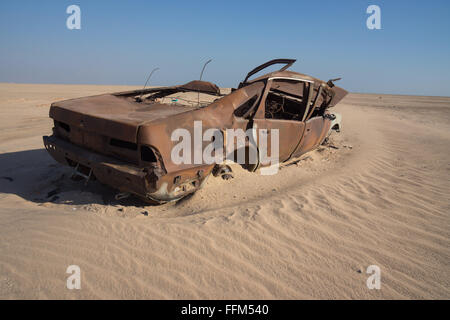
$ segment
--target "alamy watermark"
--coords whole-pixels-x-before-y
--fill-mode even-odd
[[[81,29],[81,10],[79,6],[77,5],[71,5],[67,7],[66,12],[66,13],[71,15],[66,19],[66,25],[69,30],[72,30],[77,29],[77,30]]]
[[[171,135],[171,140],[178,143],[171,149],[171,159],[174,164],[220,164],[227,161],[231,162],[235,162],[242,165],[257,165],[261,166],[260,173],[263,175],[272,175],[278,173],[279,161],[279,129],[271,129],[270,132],[266,129],[258,129],[255,127],[245,130],[241,129],[225,129],[209,128],[203,132],[203,128],[202,121],[194,121],[193,138],[189,130],[183,128],[179,128],[173,131]]]
[[[371,15],[367,18],[366,23],[366,25],[369,30],[373,30],[375,29],[377,30],[381,29],[381,10],[379,6],[377,5],[369,5],[366,10],[366,13]]]
[[[81,289],[81,270],[79,266],[77,265],[71,265],[66,269],[66,273],[71,274],[67,279],[66,281],[66,285],[67,289],[71,290],[76,289]]]
[[[381,287],[381,270],[379,266],[375,265],[370,265],[369,267],[368,265],[366,272],[367,274],[371,274],[367,279],[366,284],[369,290],[370,289],[375,289],[379,290]]]

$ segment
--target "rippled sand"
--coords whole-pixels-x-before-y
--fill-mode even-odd
[[[332,137],[331,144],[338,149],[326,146],[304,156],[299,163],[282,168],[277,176],[259,176],[234,167],[235,179],[227,181],[211,177],[204,188],[191,197],[176,204],[149,207],[133,198],[120,202],[114,200],[115,191],[94,182],[87,186],[69,179],[70,172],[52,160],[43,148],[41,136],[51,132],[52,123],[48,117],[48,104],[56,100],[129,89],[125,87],[95,86],[0,84],[0,298],[49,298],[64,299],[81,298],[226,299],[377,298],[450,298],[450,98],[382,95],[349,94],[336,108],[343,116],[343,131]],[[77,264],[81,269],[81,290],[66,290],[66,267]],[[366,285],[366,267],[377,264],[381,269],[381,290],[369,290]],[[55,196],[47,197],[56,188],[58,192]]]

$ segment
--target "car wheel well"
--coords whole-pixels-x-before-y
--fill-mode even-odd
[[[244,169],[250,172],[252,172],[256,171],[259,166],[259,151],[256,147],[256,151],[250,152],[250,148],[249,146],[245,146],[245,147],[237,149],[234,150],[233,159],[232,161],[238,164]],[[244,152],[245,158],[245,160],[241,164],[238,158],[239,151],[240,153]],[[250,162],[250,156],[255,157],[252,162],[251,160]]]

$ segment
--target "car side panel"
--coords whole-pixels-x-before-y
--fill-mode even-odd
[[[320,116],[309,119],[305,124],[305,128],[303,136],[300,142],[295,150],[292,154],[292,157],[298,157],[303,154],[307,152],[312,150],[321,144],[325,138],[330,126],[330,120],[321,116]]]
[[[273,130],[278,130],[279,141],[273,141],[275,142],[279,142],[279,163],[283,162],[289,159],[293,151],[294,151],[300,140],[304,131],[305,123],[298,121],[285,120],[275,119],[254,119],[254,126],[256,125],[257,130],[263,129],[267,129],[267,148],[268,156],[271,156],[272,144],[271,145],[272,140]],[[259,132],[258,139],[261,139],[261,132]],[[261,145],[261,141],[258,141],[258,145]]]

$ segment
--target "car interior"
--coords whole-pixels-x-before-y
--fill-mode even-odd
[[[265,102],[265,118],[270,119],[278,119],[302,121],[307,107],[308,99],[308,95],[310,84],[306,82],[281,80],[274,80]]]

